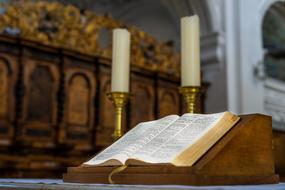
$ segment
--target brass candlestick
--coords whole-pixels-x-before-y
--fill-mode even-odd
[[[114,132],[112,136],[115,140],[119,138],[123,135],[122,128],[122,114],[125,107],[129,99],[130,95],[129,93],[125,92],[112,92],[107,94],[110,100],[112,100],[115,107],[116,116],[115,123],[115,127]]]
[[[188,113],[197,113],[197,111],[196,107],[197,101],[201,93],[201,87],[199,86],[185,86],[183,87],[179,87],[179,93],[181,93],[183,97],[186,104],[186,108]]]

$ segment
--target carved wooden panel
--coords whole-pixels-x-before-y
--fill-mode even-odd
[[[88,79],[83,75],[78,74],[74,76],[73,77],[69,82],[68,99],[67,103],[68,105],[68,111],[67,109],[68,116],[67,120],[68,124],[75,125],[83,125],[81,126],[87,125],[90,112],[89,111],[90,97],[90,88]]]
[[[138,75],[132,74],[131,87],[131,92],[133,95],[131,98],[130,122],[130,124],[131,128],[137,125],[138,123],[155,119],[154,112],[154,103],[155,99],[154,94],[154,81],[152,80]]]
[[[179,115],[180,113],[180,101],[177,86],[174,84],[168,83],[161,81],[158,84],[158,117],[163,117],[171,114],[175,114]]]
[[[100,81],[100,85],[99,106],[99,123],[97,127],[96,125],[96,140],[95,144],[100,147],[104,147],[112,143],[113,141],[112,137],[110,136],[113,134],[114,130],[115,116],[115,112],[114,107],[112,101],[108,99],[107,94],[108,93],[110,92],[111,88],[111,84],[110,75],[111,75],[110,71],[110,67],[109,67],[104,66],[100,67],[100,76],[99,74]]]
[[[102,119],[100,122],[100,130],[104,125],[104,128],[113,129],[114,123],[114,121],[110,118],[114,118],[115,113],[114,108],[113,102],[107,97],[107,93],[109,93],[111,88],[111,83],[110,78],[108,81],[107,76],[105,82],[106,83],[102,83],[102,92],[100,95],[101,111],[103,112],[99,112],[102,114]],[[105,111],[108,110],[108,112]]]
[[[57,120],[57,95],[59,83],[59,71],[57,66],[53,64],[43,61],[26,58],[22,61],[24,61],[24,81],[25,89],[23,117],[21,123],[23,126],[23,136],[26,140],[31,142],[35,146],[53,146],[54,144],[53,140],[55,133],[55,127]]]
[[[32,177],[44,177],[59,176],[67,166],[74,166],[114,142],[112,135],[114,131],[115,117],[115,110],[112,102],[108,98],[106,94],[110,92],[111,60],[97,56],[91,56],[76,53],[72,51],[38,44],[18,38],[4,36],[0,35],[0,147],[0,155],[5,155],[5,159],[0,156],[0,171],[4,168],[18,176],[30,172]],[[126,131],[140,122],[152,120],[171,114],[179,114],[181,106],[177,86],[177,78],[161,77],[161,73],[133,66],[131,72],[130,91],[133,95],[122,118],[123,122],[122,129]],[[8,152],[9,148],[3,149],[4,143],[13,145],[20,152]],[[6,169],[12,166],[12,170]],[[49,154],[45,153],[48,148]],[[30,152],[34,154],[25,154]],[[52,173],[57,175],[49,175]]]
[[[166,92],[162,92],[162,94],[159,100],[160,101],[159,106],[159,111],[160,109],[159,116],[162,117],[173,114],[179,114],[179,107],[176,105],[179,105],[179,101],[178,101],[176,93],[172,91],[164,91]]]
[[[53,82],[51,74],[48,68],[44,66],[36,66],[29,78],[29,91],[27,99],[28,99],[27,120],[30,121],[37,121],[45,123],[51,124],[52,114],[52,106],[51,101],[52,103],[53,89]]]
[[[15,95],[14,90],[16,82],[17,74],[16,64],[17,58],[13,56],[0,53],[0,145],[5,145],[3,146],[9,145],[12,143],[12,139],[14,131],[13,120],[14,122],[15,116]]]
[[[65,113],[64,125],[61,128],[61,133],[59,141],[73,144],[77,146],[77,148],[91,148],[92,130],[94,127],[94,100],[96,85],[94,76],[92,72],[83,69],[69,68],[65,70],[65,88],[66,94],[65,109],[64,113]]]
[[[9,97],[8,91],[9,93],[8,88],[9,88],[8,83],[9,79],[7,63],[6,65],[5,61],[0,59],[0,117],[6,117],[8,113],[8,95]]]

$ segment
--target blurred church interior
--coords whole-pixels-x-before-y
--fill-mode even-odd
[[[112,29],[117,28],[127,28],[131,34],[131,74],[130,89],[132,96],[122,120],[125,132],[140,122],[152,120],[171,114],[181,114],[186,111],[178,90],[180,83],[180,17],[197,14],[200,18],[201,63],[203,92],[196,107],[202,113],[214,113],[228,110],[236,114],[263,113],[272,116],[274,135],[275,153],[278,172],[285,173],[284,157],[285,153],[285,2],[280,0],[144,0],[33,0],[1,0],[0,15],[0,169],[0,177],[31,177],[60,178],[67,166],[77,166],[94,154],[114,142],[111,136],[114,125],[114,107],[106,95],[110,90],[110,82],[112,47]]]

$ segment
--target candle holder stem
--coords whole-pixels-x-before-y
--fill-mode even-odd
[[[122,135],[122,110],[123,110],[122,107],[117,107],[115,108],[116,114],[115,127],[114,131],[113,136],[115,139],[120,138]]]
[[[112,99],[115,109],[116,116],[115,121],[115,125],[114,132],[112,136],[115,140],[116,140],[122,136],[123,135],[122,126],[122,115],[126,105],[129,99],[130,94],[126,92],[112,92],[107,94],[107,96],[108,96],[111,101]]]
[[[186,104],[186,109],[187,113],[197,113],[197,100],[199,99],[201,92],[201,87],[199,86],[187,86],[183,87],[179,87],[179,93],[181,93],[183,97]]]

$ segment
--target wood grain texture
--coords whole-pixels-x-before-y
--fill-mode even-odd
[[[275,166],[276,174],[277,172],[280,176],[280,181],[285,182],[285,132],[283,131],[275,131],[277,130],[273,131],[273,135],[274,151],[275,162]]]
[[[53,47],[17,37],[8,36],[0,34],[0,67],[4,71],[0,76],[0,83],[4,85],[0,89],[0,106],[0,177],[7,177],[11,176],[20,177],[51,177],[60,176],[68,166],[74,166],[78,165],[113,142],[112,134],[114,129],[114,107],[111,101],[107,98],[106,93],[110,92],[111,60],[100,55],[93,56],[63,48]],[[153,71],[148,69],[139,67],[134,64],[131,68],[131,92],[133,96],[123,116],[123,130],[127,131],[139,122],[157,119],[168,114],[182,114],[181,103],[181,98],[177,90],[179,83],[177,76],[167,74],[160,70]],[[151,66],[153,62],[146,63]]]
[[[16,119],[15,113],[16,97],[14,93],[14,87],[16,84],[18,75],[17,61],[17,57],[10,54],[0,53],[0,146],[7,147],[7,148],[12,145],[13,141],[14,131],[15,133],[14,127],[14,123]]]
[[[129,184],[169,184],[192,185],[212,185],[247,184],[279,183],[279,176],[275,174],[273,153],[272,148],[272,137],[271,118],[260,114],[249,115],[241,116],[241,120],[202,157],[191,167],[157,166],[128,166],[128,168],[120,173],[114,175],[113,179],[116,183]],[[67,174],[64,174],[63,179],[67,182],[96,183],[108,183],[107,179],[110,172],[115,167],[76,167],[74,168],[69,168]]]

